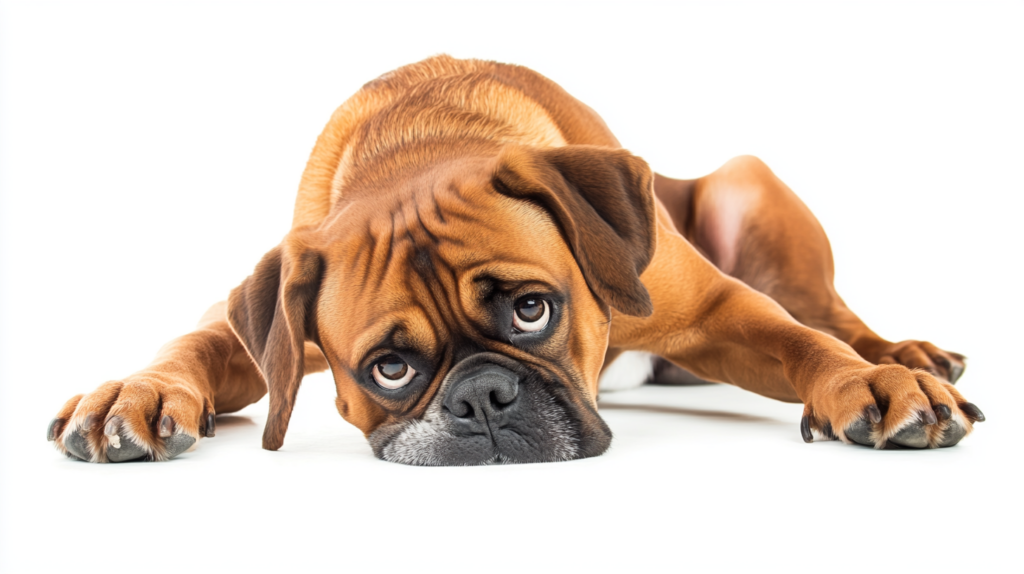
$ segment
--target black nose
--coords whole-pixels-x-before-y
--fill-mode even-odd
[[[476,433],[487,433],[489,424],[493,429],[500,428],[517,406],[518,388],[519,377],[510,370],[492,363],[487,363],[473,370],[458,380],[453,382],[444,399],[444,406],[455,423],[466,431]]]

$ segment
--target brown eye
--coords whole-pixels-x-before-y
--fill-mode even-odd
[[[514,305],[513,326],[520,331],[525,332],[534,332],[542,330],[547,324],[550,317],[549,305],[546,300],[539,298],[531,297],[527,297],[519,300]]]
[[[397,356],[389,355],[375,364],[372,371],[373,376],[376,382],[383,387],[390,389],[395,389],[400,388],[408,384],[416,372],[415,370]]]

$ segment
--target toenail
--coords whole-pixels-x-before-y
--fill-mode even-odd
[[[57,438],[59,430],[63,423],[63,420],[58,418],[53,419],[48,427],[47,434],[47,441],[53,442]]]
[[[920,411],[923,421],[925,425],[933,425],[938,422],[935,413],[931,409],[928,409]]]
[[[159,436],[163,438],[169,437],[173,434],[175,426],[173,418],[169,415],[165,415],[161,420],[159,428]]]
[[[882,418],[881,413],[876,404],[871,404],[865,408],[865,415],[873,424],[877,424],[881,422]]]
[[[977,406],[971,403],[964,403],[960,405],[960,409],[974,422],[983,422],[986,420],[985,416]]]
[[[107,423],[104,432],[108,440],[108,442],[113,448],[117,449],[121,448],[119,432],[122,424],[122,418],[119,416],[113,416]]]
[[[809,416],[804,416],[801,420],[800,429],[802,437],[805,443],[809,443],[813,442],[813,435],[810,428],[810,421]]]

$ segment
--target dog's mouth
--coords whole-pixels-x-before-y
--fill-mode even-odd
[[[369,441],[377,457],[387,461],[423,466],[458,466],[565,461],[602,454],[610,444],[611,432],[594,411],[586,412],[569,399],[567,387],[500,355],[482,353],[463,361],[453,369],[421,418],[383,425],[370,435]]]

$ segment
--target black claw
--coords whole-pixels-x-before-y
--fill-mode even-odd
[[[822,431],[822,434],[829,440],[837,440],[837,437],[831,424],[831,422],[826,422]]]
[[[986,420],[985,416],[977,406],[971,403],[964,403],[959,405],[961,410],[974,422],[983,422]]]
[[[934,411],[939,421],[945,421],[951,419],[951,409],[947,406],[941,404],[934,407]]]
[[[923,421],[925,425],[933,425],[938,422],[935,414],[931,409],[920,411],[920,413]]]
[[[159,427],[159,437],[165,438],[170,437],[174,433],[175,425],[174,421],[172,417],[168,415],[164,415],[161,420]]]
[[[965,369],[965,365],[966,357],[962,354],[951,352],[947,352],[956,362],[951,362],[950,371],[950,375],[949,382],[954,385],[962,375]]]
[[[57,439],[58,433],[60,429],[63,425],[63,420],[58,418],[54,418],[51,422],[48,427],[47,434],[47,441],[51,442]]]
[[[949,381],[951,384],[955,384],[965,371],[965,366],[955,364],[951,366],[949,371],[950,375]]]
[[[205,437],[215,437],[215,414],[210,412],[207,416],[206,424],[206,428]]]
[[[876,424],[880,423],[882,421],[882,417],[881,413],[879,409],[876,404],[871,404],[865,408],[865,416],[869,419],[871,423]]]
[[[810,428],[810,420],[809,416],[804,416],[801,421],[800,428],[803,439],[805,443],[809,443],[813,442],[813,435]]]

